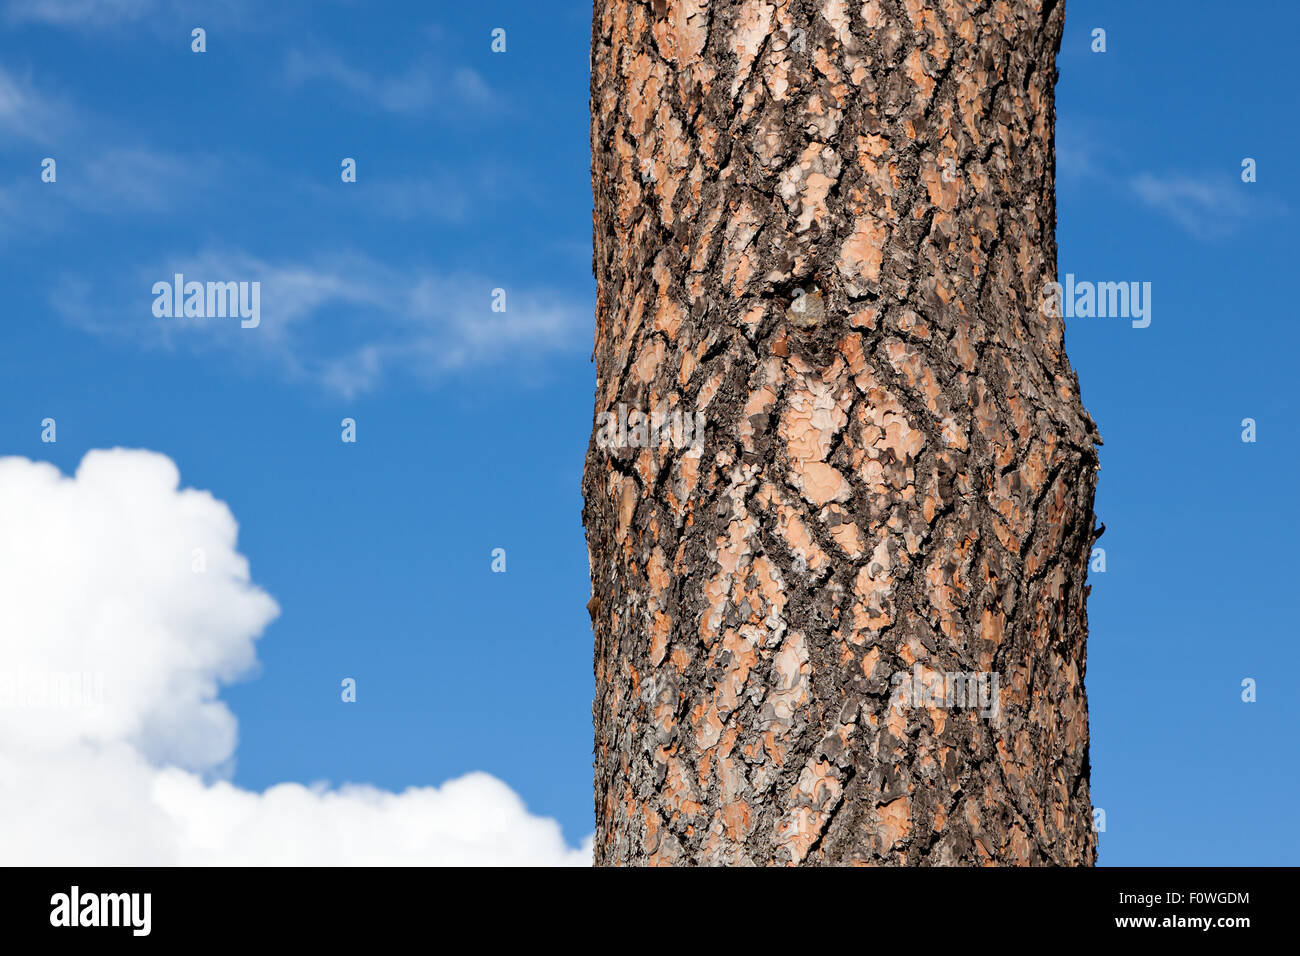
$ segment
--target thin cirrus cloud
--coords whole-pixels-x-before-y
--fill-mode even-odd
[[[1058,121],[1055,132],[1056,173],[1059,179],[1068,180],[1084,179],[1101,175],[1101,153],[1104,148],[1101,144],[1104,139],[1094,134],[1085,134],[1084,129],[1063,120]]]
[[[64,162],[59,168],[59,189],[46,191],[56,200],[75,208],[76,213],[118,214],[174,214],[178,208],[192,203],[217,187],[222,163],[215,158],[203,156],[189,157],[138,147],[109,147],[78,163]]]
[[[63,26],[75,26],[102,25],[136,21],[156,11],[157,3],[153,0],[10,0],[6,10],[7,18],[14,23],[32,22]]]
[[[213,200],[228,164],[212,156],[187,157],[137,146],[125,147],[104,146],[88,156],[60,152],[56,184],[41,181],[42,169],[33,159],[28,175],[0,188],[0,240],[9,241],[39,238],[86,226],[88,217],[170,218]]]
[[[420,268],[402,270],[359,254],[335,255],[304,263],[271,262],[242,252],[209,251],[136,273],[131,282],[102,286],[83,278],[65,277],[51,301],[67,322],[104,337],[128,337],[147,349],[182,350],[246,364],[349,398],[373,390],[394,375],[430,385],[451,371],[506,364],[520,366],[551,356],[577,353],[582,347],[592,305],[550,288],[521,286],[503,289],[505,311],[493,311],[494,290],[500,287],[489,277],[468,273],[446,273]],[[153,316],[153,283],[170,282],[178,272],[189,282],[259,282],[260,325],[244,329],[237,318],[161,318]]]
[[[1169,218],[1197,239],[1212,240],[1229,236],[1244,223],[1258,214],[1259,210],[1243,191],[1253,187],[1243,184],[1235,174],[1194,176],[1183,174],[1158,175],[1143,173],[1129,179],[1130,190],[1146,205]]]
[[[1124,172],[1125,154],[1112,144],[1113,138],[1098,132],[1094,125],[1077,121],[1072,124],[1061,121],[1056,130],[1056,167],[1058,180],[1112,191],[1125,202],[1135,199],[1154,212],[1172,222],[1199,241],[1215,241],[1231,235],[1250,221],[1276,214],[1282,207],[1278,204],[1261,202],[1255,190],[1262,187],[1241,182],[1239,167],[1203,173],[1141,171],[1136,173]]]
[[[41,91],[28,75],[15,75],[0,64],[0,149],[4,148],[8,139],[11,145],[32,143],[43,145],[54,141],[71,121],[71,110],[67,104]]]
[[[146,209],[153,211],[175,208],[177,198],[215,184],[218,162],[210,157],[184,157],[137,147],[110,149],[90,159],[80,177],[64,177],[65,185],[71,188],[74,201],[85,207],[101,206],[102,211],[120,211]]]
[[[511,202],[535,203],[541,191],[527,169],[496,161],[483,161],[468,169],[436,165],[421,170],[422,175],[366,178],[363,187],[343,190],[316,180],[299,179],[296,198],[328,208],[333,205],[348,204],[355,215],[401,222],[429,221],[464,224],[490,204]]]
[[[294,49],[289,51],[285,65],[285,77],[291,86],[301,86],[311,83],[324,83],[340,87],[362,101],[389,113],[412,115],[424,114],[436,108],[447,110],[469,108],[483,110],[496,109],[501,103],[482,76],[468,66],[441,71],[429,61],[416,61],[400,73],[376,74],[352,65],[330,50],[317,48],[312,50]]]
[[[42,167],[32,159],[28,175],[0,188],[0,239],[56,233],[87,215],[138,218],[175,217],[231,194],[234,184],[268,178],[268,167],[245,156],[185,155],[138,145],[99,144],[78,152],[60,152],[57,186],[41,182]],[[320,204],[345,202],[353,205],[358,215],[402,222],[428,221],[462,223],[485,204],[521,194],[526,202],[531,194],[527,173],[498,163],[466,171],[431,169],[426,175],[367,180],[365,189],[342,192],[303,176],[295,185],[295,195]],[[265,205],[285,201],[282,194],[261,195]],[[0,73],[0,112],[5,102],[5,76]],[[14,115],[15,125],[25,126],[25,117]],[[5,116],[0,113],[0,131],[6,128]]]
[[[175,213],[177,208],[208,195],[219,183],[220,174],[228,162],[212,156],[181,155],[140,145],[110,120],[94,116],[26,74],[13,73],[0,65],[0,153],[11,151],[21,156],[27,172],[0,188],[0,207],[6,212],[0,223],[0,238],[41,235],[59,231],[72,214],[126,215]],[[58,162],[56,183],[44,183],[42,163],[47,153]]]
[[[45,147],[70,125],[71,111],[67,104],[42,92],[28,75],[16,75],[0,64],[0,154],[14,152],[31,156],[31,146]],[[37,162],[44,157],[39,153],[30,159],[30,174],[27,180],[14,180],[0,187],[0,240],[17,235],[49,231],[49,217],[43,214],[32,201],[39,184],[40,167]]]
[[[181,488],[177,466],[163,454],[120,449],[90,451],[70,478],[50,464],[17,457],[0,458],[0,709],[0,856],[10,865],[313,865],[490,864],[585,865],[591,861],[590,839],[580,849],[567,845],[557,821],[532,815],[509,786],[484,772],[397,793],[369,786],[281,783],[259,793],[228,781],[238,739],[237,721],[219,695],[222,687],[257,668],[256,644],[280,608],[252,579],[249,561],[237,550],[238,524],[227,506],[207,492]]]
[[[279,10],[280,4],[274,6],[249,0],[9,0],[4,9],[4,19],[14,26],[33,25],[54,27],[84,32],[146,27],[157,36],[176,35],[174,27],[182,20],[194,25],[219,24],[226,28],[254,28]],[[188,27],[180,35],[188,46]]]

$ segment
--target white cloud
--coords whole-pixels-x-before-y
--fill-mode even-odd
[[[72,323],[101,335],[133,338],[148,346],[227,354],[238,361],[257,363],[348,397],[374,389],[390,374],[401,373],[429,383],[450,370],[510,363],[518,366],[547,355],[579,350],[588,339],[591,307],[545,288],[507,286],[505,312],[492,312],[492,291],[501,282],[483,275],[441,273],[426,269],[400,270],[361,255],[335,254],[306,264],[274,263],[241,252],[211,251],[170,261],[135,275],[128,285],[99,290],[82,278],[67,278],[52,298],[54,306]],[[194,281],[260,281],[262,317],[258,328],[242,329],[239,322],[220,319],[159,319],[152,316],[152,283],[171,280],[177,272]]]
[[[279,11],[278,7],[250,0],[8,0],[4,15],[10,23],[17,25],[34,24],[84,32],[110,30],[126,27],[137,33],[143,27],[158,36],[180,37],[180,42],[188,48],[190,27],[219,25],[222,29],[254,27]],[[177,27],[183,25],[185,29],[177,34]]]
[[[285,70],[287,80],[294,86],[321,80],[338,86],[364,101],[387,112],[397,114],[422,114],[435,107],[489,109],[495,108],[500,104],[483,77],[473,69],[462,67],[449,72],[437,69],[430,61],[420,60],[410,65],[404,72],[387,75],[376,75],[349,64],[334,52],[320,47],[308,51],[293,49],[287,56]]]
[[[1079,125],[1058,120],[1055,131],[1056,171],[1059,180],[1081,180],[1101,175],[1101,154],[1106,151],[1102,145],[1104,139],[1094,134],[1085,135]]]
[[[492,108],[498,105],[498,100],[482,75],[473,69],[462,67],[455,70],[452,76],[452,87],[466,105],[485,109]]]
[[[381,180],[367,184],[366,194],[358,200],[365,210],[390,218],[407,221],[429,219],[451,222],[463,222],[475,207],[477,200],[492,193],[502,177],[489,177],[481,170],[459,173],[434,171],[428,178],[414,178]]]
[[[14,22],[36,22],[62,26],[85,26],[136,21],[155,10],[157,5],[155,0],[11,0],[7,9],[8,18]]]
[[[236,720],[219,696],[220,686],[247,674],[256,665],[255,642],[278,613],[277,604],[251,581],[249,563],[237,550],[237,525],[228,507],[206,492],[179,488],[179,473],[169,458],[149,451],[90,451],[70,479],[50,464],[0,457],[0,854],[7,865],[588,863],[591,850],[567,847],[556,821],[531,815],[506,784],[479,772],[436,786],[389,793],[367,786],[307,787],[287,782],[256,793],[227,782],[237,738]],[[203,549],[207,570],[194,572],[195,548]]]
[[[67,200],[82,209],[104,213],[173,211],[215,184],[219,162],[211,157],[188,157],[137,147],[109,147],[85,162],[83,169],[63,170],[60,181]]]
[[[55,140],[64,130],[70,119],[68,106],[42,92],[28,76],[14,76],[0,64],[0,133],[3,137],[45,145]]]
[[[149,216],[155,218],[185,215],[199,203],[209,203],[218,193],[214,190],[221,163],[209,157],[188,158],[138,147],[105,147],[102,152],[83,161],[62,162],[56,168],[58,178],[55,186],[42,181],[43,168],[30,158],[28,175],[15,179],[11,187],[0,187],[0,240],[28,240],[59,234],[70,228],[85,229],[87,216]]]
[[[1253,188],[1232,175],[1195,177],[1181,174],[1159,176],[1143,173],[1131,179],[1129,185],[1137,196],[1147,205],[1169,217],[1194,236],[1201,239],[1214,239],[1229,235],[1256,212],[1244,191]]]

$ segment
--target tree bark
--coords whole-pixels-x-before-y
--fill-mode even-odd
[[[1089,789],[1085,584],[1093,532],[1098,437],[1063,349],[1063,320],[1041,310],[1043,284],[1055,279],[1054,89],[1064,7],[1053,0],[595,0],[591,81],[597,422],[583,480],[595,641],[595,852],[597,864],[1094,864],[1096,849]],[[702,438],[605,424],[619,406],[643,413],[701,413]],[[963,700],[955,674],[994,692],[987,707]]]

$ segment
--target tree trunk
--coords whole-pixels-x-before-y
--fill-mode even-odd
[[[1064,9],[1056,0],[595,0],[591,89],[596,307],[596,425],[583,476],[595,639],[595,851],[597,864],[1093,864],[1096,853],[1089,788],[1085,583],[1094,530],[1097,434],[1063,350],[1063,320],[1042,310],[1044,284],[1055,278],[1054,88]]]

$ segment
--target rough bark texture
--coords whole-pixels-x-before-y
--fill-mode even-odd
[[[1055,278],[1054,89],[1064,6],[1053,0],[595,0],[591,85],[598,413],[627,408],[705,413],[702,446],[589,447],[584,484],[595,640],[596,863],[711,864],[1093,864],[1085,685],[1087,564],[1092,543],[1097,436],[1063,349],[1063,320],[1040,312],[1042,285]],[[895,674],[996,673],[1000,708],[993,718],[969,708],[891,706]]]

